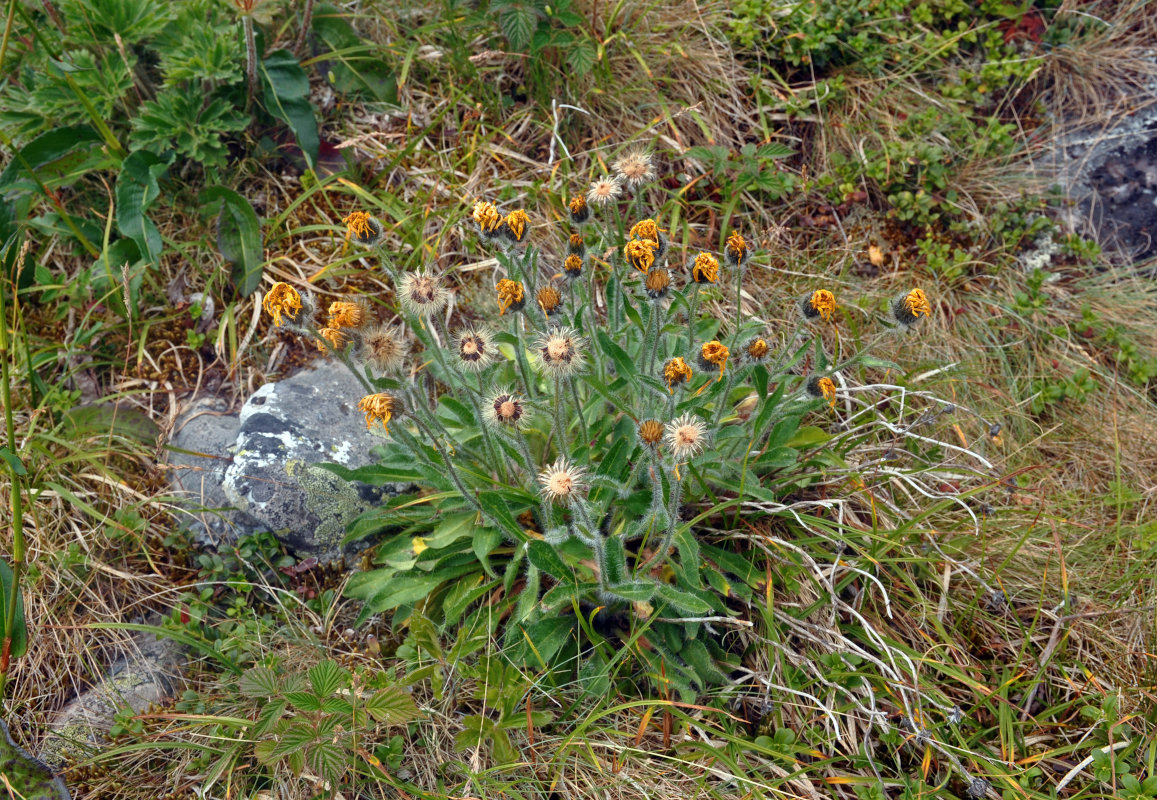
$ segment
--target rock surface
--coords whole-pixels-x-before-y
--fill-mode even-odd
[[[1078,131],[1058,139],[1050,152],[1036,163],[1053,174],[1067,197],[1074,201],[1071,206],[1062,209],[1071,230],[1094,239],[1119,262],[1131,263],[1157,255],[1157,103],[1144,99],[1139,108],[1102,129]]]
[[[342,364],[330,359],[279,382],[264,385],[248,399],[239,415],[227,415],[210,399],[191,408],[178,423],[171,445],[174,487],[185,504],[191,525],[212,544],[228,543],[245,534],[270,530],[300,556],[314,556],[324,561],[343,557],[342,540],[349,522],[384,498],[410,490],[403,483],[374,487],[346,482],[315,464],[329,461],[352,469],[372,462],[371,447],[382,442],[369,433],[356,403],[366,392]]]
[[[54,768],[88,756],[104,742],[119,710],[127,708],[139,714],[152,705],[161,703],[170,696],[179,677],[179,667],[185,656],[185,647],[167,639],[159,639],[152,634],[140,633],[134,638],[132,647],[115,662],[97,685],[73,699],[53,718],[49,733],[40,746],[39,757]]]

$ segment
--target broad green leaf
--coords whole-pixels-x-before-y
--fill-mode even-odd
[[[564,583],[574,583],[575,579],[573,571],[559,556],[553,547],[545,542],[534,539],[527,544],[527,554],[531,563],[539,569]]]
[[[525,538],[522,527],[510,510],[508,502],[502,493],[495,491],[484,491],[478,493],[477,498],[479,503],[488,516],[501,528],[503,533],[516,541]]]
[[[204,206],[220,201],[221,205],[217,227],[217,241],[220,252],[233,266],[232,278],[241,296],[251,295],[261,283],[264,265],[261,225],[256,214],[248,200],[236,192],[223,186],[212,186],[201,191],[200,200]]]
[[[712,610],[711,604],[691,593],[677,589],[667,584],[658,584],[656,591],[657,599],[666,603],[679,612],[690,614],[704,614]]]
[[[98,133],[86,124],[59,128],[40,135],[16,151],[0,176],[0,195],[7,196],[20,192],[40,192],[36,178],[50,189],[72,184],[90,170],[112,165],[110,159],[101,152],[102,140]]]
[[[246,670],[240,678],[239,687],[242,694],[251,697],[267,698],[279,693],[279,683],[277,673],[270,667],[258,666]]]
[[[503,539],[501,532],[489,527],[475,527],[472,544],[474,552],[488,575],[496,578],[496,574],[490,564],[489,555],[502,543]]]
[[[397,102],[398,77],[385,61],[375,55],[376,46],[372,42],[363,41],[346,18],[345,13],[335,5],[328,3],[320,3],[314,8],[313,25],[315,40],[326,46],[321,50],[329,65],[328,80],[335,90],[344,93],[369,93],[371,99],[392,104]]]
[[[7,446],[0,446],[0,459],[4,460],[15,476],[26,476],[27,472],[20,458],[9,450]]]
[[[500,24],[503,32],[513,49],[522,50],[530,44],[532,34],[536,27],[537,21],[533,9],[528,5],[518,4],[509,6],[500,16]]]
[[[543,668],[549,668],[555,656],[574,634],[575,620],[570,616],[553,616],[528,625],[518,625],[518,632],[522,641],[522,660],[526,663]]]
[[[597,334],[598,341],[601,349],[605,355],[611,358],[621,376],[633,376],[637,374],[637,369],[635,363],[627,353],[609,337],[605,330],[600,329]]]
[[[421,713],[409,694],[397,688],[386,688],[377,691],[365,701],[365,707],[368,713],[378,722],[389,725],[403,724],[419,718]]]
[[[321,697],[328,697],[334,693],[343,686],[348,686],[350,678],[349,673],[333,661],[327,659],[308,669],[307,676],[314,693]]]
[[[160,194],[159,180],[169,168],[159,157],[147,150],[137,150],[124,160],[116,185],[116,222],[119,233],[133,239],[142,255],[154,264],[159,263],[162,249],[162,239],[156,226],[144,213]]]
[[[616,596],[628,602],[647,602],[653,597],[659,585],[649,581],[634,581],[611,585],[608,590]]]
[[[317,123],[313,108],[309,101],[309,79],[297,59],[290,50],[283,49],[272,52],[262,63],[261,68],[264,87],[265,106],[270,113],[288,124],[293,132],[310,168],[314,168],[317,162],[320,146]]]
[[[810,426],[806,426],[797,430],[792,437],[786,444],[786,446],[798,449],[804,449],[825,443],[831,439],[831,435],[818,427]]]

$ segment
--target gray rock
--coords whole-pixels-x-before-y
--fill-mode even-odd
[[[324,561],[343,557],[341,542],[350,521],[387,497],[412,490],[402,483],[377,487],[345,481],[315,465],[326,461],[353,468],[371,463],[370,449],[381,441],[368,432],[357,403],[366,391],[341,363],[328,359],[285,380],[262,386],[245,404],[239,416],[223,415],[208,401],[190,410],[179,423],[172,441],[175,489],[183,496],[193,525],[215,543],[230,542],[242,535],[270,530],[301,556],[315,556]]]
[[[141,633],[134,637],[132,646],[115,662],[97,685],[73,699],[55,717],[50,725],[48,734],[40,746],[39,757],[50,765],[59,767],[69,762],[88,757],[103,744],[118,712],[128,708],[135,714],[142,713],[152,705],[161,703],[170,697],[179,678],[179,667],[185,656],[186,648],[168,639],[159,639],[152,634]]]

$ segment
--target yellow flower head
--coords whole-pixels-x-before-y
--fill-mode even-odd
[[[580,225],[588,221],[590,217],[590,209],[585,196],[580,194],[570,199],[568,206],[572,223]]]
[[[682,357],[674,357],[665,362],[663,369],[663,377],[668,386],[669,393],[673,393],[674,386],[683,384],[690,380],[693,374],[691,369]]]
[[[397,398],[388,393],[379,393],[363,397],[359,402],[358,407],[366,416],[367,429],[371,429],[375,422],[381,422],[383,428],[388,434],[388,424],[392,417],[400,415],[402,411],[401,403]]]
[[[904,302],[905,308],[915,317],[931,315],[931,306],[924,292],[918,288],[914,288],[905,297]]]
[[[836,400],[836,388],[834,383],[830,377],[812,376],[806,384],[806,391],[812,396],[818,398],[822,398],[828,401],[830,407],[834,409]]]
[[[290,319],[294,319],[302,307],[301,298],[298,292],[291,286],[283,282],[277,282],[264,297],[262,303],[263,309],[273,317],[275,325],[281,326],[281,314],[285,313]]]
[[[568,243],[568,252],[575,255],[582,256],[585,252],[586,249],[583,237],[579,233],[574,233],[569,236]]]
[[[360,211],[354,211],[341,220],[347,229],[347,238],[352,238],[357,242],[365,246],[372,246],[380,240],[382,235],[382,225],[368,213]]]
[[[545,314],[549,317],[558,313],[562,307],[562,297],[558,289],[551,285],[546,285],[539,289],[536,295],[536,301]]]
[[[736,231],[733,230],[730,236],[726,239],[725,244],[724,254],[729,264],[733,266],[741,266],[746,263],[750,255],[750,249],[744,237]]]
[[[576,279],[580,277],[583,271],[584,263],[582,256],[573,252],[565,258],[563,265],[563,269],[565,276],[569,279]]]
[[[506,232],[511,240],[517,243],[521,243],[528,232],[528,227],[530,220],[528,215],[523,209],[516,209],[508,214],[503,220],[504,226],[503,231]]]
[[[660,300],[668,294],[671,283],[670,273],[666,268],[660,267],[654,267],[648,271],[644,280],[644,285],[646,293],[651,300]]]
[[[330,304],[328,311],[329,316],[328,327],[335,328],[359,328],[367,321],[368,315],[365,306],[359,302],[337,301]]]
[[[629,264],[642,272],[646,273],[653,265],[655,261],[655,251],[659,249],[659,242],[648,240],[630,240],[624,248],[624,255]]]
[[[701,252],[696,257],[692,265],[691,272],[692,280],[696,283],[700,284],[709,283],[714,283],[718,280],[719,274],[719,262],[714,256],[706,252]]]
[[[500,315],[504,315],[507,310],[520,311],[525,303],[525,293],[522,283],[508,279],[500,279],[496,286]]]
[[[770,352],[770,347],[766,340],[760,337],[757,337],[750,340],[743,348],[743,352],[746,357],[748,362],[753,364],[760,363],[766,359]]]
[[[664,426],[659,420],[653,419],[647,419],[638,423],[636,432],[639,443],[647,449],[654,451],[663,438],[664,432]]]
[[[719,368],[719,376],[718,381],[722,378],[730,353],[728,348],[717,340],[704,343],[701,348],[700,357],[701,362],[705,366],[711,365]]]
[[[317,346],[320,351],[324,352],[328,349],[324,342],[328,342],[331,348],[335,350],[341,350],[344,346],[346,341],[344,333],[336,328],[328,327],[323,327],[318,330],[318,336],[324,341],[318,341]]]
[[[824,289],[819,289],[803,301],[802,308],[805,318],[809,319],[822,318],[825,322],[829,322],[836,308],[836,301],[833,293]]]
[[[475,204],[472,213],[472,218],[479,227],[481,233],[485,235],[491,235],[497,232],[503,221],[502,215],[498,211],[494,205],[486,201],[478,200]]]
[[[657,223],[652,219],[645,219],[636,223],[630,230],[629,234],[631,238],[644,239],[659,242],[659,234],[664,231],[658,228]]]

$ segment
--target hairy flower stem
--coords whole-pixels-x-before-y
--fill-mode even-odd
[[[300,57],[302,53],[312,22],[312,17],[314,4],[314,0],[306,0],[303,15],[302,24],[298,39],[293,52]]]
[[[560,377],[556,377],[554,383],[554,394],[552,398],[552,410],[554,417],[555,435],[557,453],[561,456],[569,454],[569,449],[567,439],[567,429],[565,423],[565,400],[562,388],[562,382]]]
[[[21,578],[26,555],[26,545],[23,528],[23,482],[10,461],[9,469],[12,474],[12,481],[9,492],[12,515],[12,581],[7,602],[4,624],[4,637],[0,651],[0,700],[2,700],[10,665],[11,648],[16,620],[16,610],[20,595]],[[8,450],[14,458],[18,458],[18,445],[15,437],[9,366],[9,347],[7,310],[5,300],[6,285],[0,282],[0,399],[3,403]]]
[[[247,97],[246,110],[250,110],[256,98],[258,85],[257,64],[257,55],[253,19],[248,13],[242,16],[243,31],[246,50]]]
[[[668,511],[667,529],[657,549],[652,555],[637,571],[645,573],[653,565],[659,565],[665,560],[678,526],[679,518],[678,512],[681,499],[682,478],[677,468],[673,474],[674,480],[671,486]]]
[[[699,283],[694,283],[691,292],[691,297],[689,301],[688,318],[688,337],[687,352],[690,353],[694,350],[695,334],[695,325],[698,306],[700,287]]]
[[[744,269],[742,265],[735,266],[736,280],[736,302],[735,316],[733,326],[732,341],[730,349],[734,352],[737,347],[740,333],[742,310],[742,282]]]
[[[598,568],[599,591],[606,592],[610,589],[606,575],[607,571],[606,550],[602,535],[598,529],[594,526],[587,510],[585,500],[579,499],[572,505],[580,523],[576,528],[576,532],[585,527],[587,536],[579,535],[580,540],[594,551]]]
[[[644,374],[651,374],[653,367],[659,339],[660,326],[659,321],[661,311],[658,303],[650,303],[650,313],[647,323],[642,352],[646,353],[645,369]]]
[[[535,385],[531,380],[529,366],[527,362],[525,350],[523,343],[523,333],[522,329],[523,325],[520,317],[513,326],[516,340],[515,350],[516,352],[516,359],[521,377],[525,386],[528,399],[534,399],[537,394]]]
[[[467,392],[477,420],[488,462],[497,477],[500,473],[503,483],[509,483],[506,459],[500,457],[501,449],[497,448],[491,437],[489,429],[484,416],[484,412],[479,397],[472,392]],[[478,380],[481,384],[481,374]]]
[[[498,530],[502,530],[501,525],[490,519],[476,498],[470,493],[458,474],[453,462],[439,440],[415,414],[411,418],[419,430],[429,439],[441,458],[447,475],[451,480],[457,490],[466,502],[476,511],[491,523]]]
[[[567,380],[575,407],[575,413],[578,419],[581,433],[581,441],[584,445],[589,446],[590,440],[588,429],[585,421],[584,410],[578,394],[576,382],[574,378],[570,376]]]
[[[354,365],[347,349],[343,348],[342,350],[332,349],[332,351],[341,363],[353,374],[367,394],[374,394],[376,390],[361,371]]]

